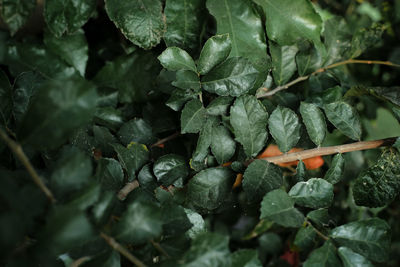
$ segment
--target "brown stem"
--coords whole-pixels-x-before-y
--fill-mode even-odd
[[[23,151],[21,145],[13,140],[0,128],[0,136],[4,141],[10,149],[21,162],[24,166],[32,178],[33,182],[39,187],[48,198],[53,204],[56,200],[53,194],[49,189],[44,183],[33,167],[28,158]]]
[[[325,147],[320,147],[303,151],[291,153],[287,153],[282,155],[262,158],[262,159],[275,164],[291,162],[299,160],[302,160],[319,156],[329,155],[339,153],[343,153],[371,149],[383,146],[387,146],[391,145],[396,141],[397,137],[389,138],[371,141],[362,141],[349,144],[333,146]],[[255,160],[251,160],[246,162],[247,165]]]
[[[134,264],[139,267],[146,267],[146,265],[141,261],[129,252],[130,251],[116,241],[115,239],[102,232],[101,231],[100,235],[107,243],[108,245],[128,259],[128,260]]]
[[[75,260],[71,263],[70,267],[78,267],[80,266],[87,261],[91,259],[90,257],[86,256],[80,258],[76,260]]]
[[[329,239],[329,237],[328,237],[321,232],[316,228],[308,221],[306,221],[306,224],[313,228],[313,229],[317,234],[319,236],[326,241],[330,240]]]
[[[155,240],[150,240],[151,244],[162,254],[167,258],[170,258],[169,254],[163,249],[159,243],[154,241]]]
[[[364,60],[351,59],[347,60],[335,63],[322,68],[318,69],[312,73],[306,76],[301,76],[294,80],[284,85],[276,87],[276,88],[270,91],[267,91],[258,95],[257,94],[257,98],[263,98],[274,95],[280,91],[287,89],[291,86],[300,82],[306,80],[310,77],[319,73],[325,72],[326,70],[340,66],[348,64],[372,64],[385,65],[395,67],[400,67],[400,65],[387,61],[373,60]]]
[[[136,180],[132,181],[134,182],[130,182],[125,185],[117,194],[118,199],[122,201],[125,200],[125,199],[130,192],[139,187],[139,182]]]
[[[173,139],[179,136],[180,134],[180,132],[177,132],[169,136],[162,139],[161,139],[155,143],[151,145],[151,148],[155,147],[161,144],[165,144],[164,143]]]

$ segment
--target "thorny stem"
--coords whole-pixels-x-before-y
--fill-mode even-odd
[[[347,144],[334,146],[324,147],[320,147],[316,148],[293,153],[286,153],[282,155],[262,158],[262,159],[275,164],[291,162],[299,160],[302,160],[319,156],[329,155],[333,154],[364,150],[376,148],[383,146],[388,146],[392,145],[396,141],[397,137],[392,137],[394,138],[389,138],[371,141],[363,141]],[[250,164],[255,159],[245,162],[246,165]]]
[[[56,200],[53,194],[49,189],[44,183],[30,162],[28,158],[24,152],[20,144],[11,139],[0,127],[0,136],[4,141],[10,149],[21,162],[24,166],[32,178],[33,182],[40,188],[50,201],[54,203]]]
[[[328,237],[321,232],[316,228],[308,221],[306,221],[306,224],[313,228],[313,229],[317,234],[319,236],[326,241],[330,240],[329,239],[329,237]]]
[[[258,95],[257,94],[257,98],[263,98],[274,95],[280,91],[287,89],[293,85],[305,80],[316,74],[324,72],[329,69],[348,64],[374,64],[385,65],[395,67],[400,67],[400,65],[387,61],[373,60],[364,60],[351,59],[347,60],[335,63],[319,69],[310,74],[305,76],[301,76],[294,80],[284,85],[279,86],[269,92],[267,88],[263,88],[263,90],[267,92],[265,92]]]
[[[115,239],[102,232],[101,231],[100,235],[107,243],[110,247],[117,251],[125,257],[131,262],[137,266],[140,267],[146,267],[146,265],[141,261],[129,252],[130,251],[116,241]]]

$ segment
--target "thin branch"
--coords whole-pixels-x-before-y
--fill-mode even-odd
[[[33,182],[40,188],[50,201],[54,203],[56,200],[53,194],[49,189],[44,183],[33,167],[28,158],[23,151],[21,145],[16,142],[13,140],[0,128],[0,136],[4,141],[10,149],[21,162],[24,166],[32,178]]]
[[[321,232],[308,221],[306,221],[306,224],[313,228],[313,229],[317,234],[319,236],[326,241],[328,241],[330,238],[325,235]]]
[[[176,137],[180,136],[180,132],[177,132],[173,134],[158,141],[150,146],[152,148],[171,140],[176,138]]]
[[[392,137],[394,138],[389,138],[371,141],[362,141],[349,144],[325,147],[321,147],[292,153],[288,153],[277,156],[269,157],[262,158],[262,159],[275,164],[291,162],[299,160],[302,160],[319,156],[329,155],[333,154],[364,150],[376,148],[384,146],[388,146],[392,145],[396,141],[397,137]],[[246,162],[247,165],[255,160],[251,160]]]
[[[89,256],[85,256],[80,258],[76,260],[75,260],[71,263],[70,267],[78,267],[80,266],[87,261],[89,261],[91,258]]]
[[[257,98],[263,98],[274,95],[280,91],[287,89],[293,85],[308,79],[310,77],[319,73],[325,72],[325,71],[329,69],[336,68],[336,67],[348,64],[372,64],[385,65],[395,67],[400,67],[400,65],[388,61],[372,60],[364,60],[350,59],[348,60],[347,60],[335,63],[322,68],[318,69],[312,73],[306,76],[301,76],[294,80],[284,85],[276,87],[276,88],[270,91],[267,91],[258,95],[257,94]],[[264,91],[266,90],[265,88]]]
[[[150,240],[151,244],[162,254],[167,258],[170,258],[169,254],[163,249],[159,243],[154,241],[155,240]]]
[[[139,182],[136,180],[132,181],[134,182],[130,182],[125,185],[117,194],[118,199],[122,201],[127,197],[130,192],[139,187]]]
[[[128,259],[128,260],[134,264],[139,267],[146,267],[146,265],[141,261],[129,252],[130,251],[116,241],[115,239],[102,232],[101,231],[100,235],[107,243],[108,245]]]

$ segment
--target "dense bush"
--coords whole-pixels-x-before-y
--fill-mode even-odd
[[[0,266],[178,266],[373,266],[400,266],[400,210],[398,193],[400,189],[400,86],[400,38],[400,1],[370,0],[107,0],[103,1],[89,0],[0,0],[0,158]]]

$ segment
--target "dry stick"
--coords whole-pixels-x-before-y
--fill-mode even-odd
[[[161,139],[155,143],[150,146],[152,148],[164,143],[173,139],[179,136],[180,134],[180,132],[177,132],[165,138]]]
[[[306,221],[306,222],[309,226],[313,228],[313,229],[317,234],[319,236],[326,241],[330,240],[329,239],[329,237],[328,237],[321,232],[316,228],[308,221]]]
[[[49,189],[43,182],[39,175],[37,173],[27,157],[23,151],[21,145],[13,140],[1,129],[0,130],[0,136],[15,155],[21,162],[27,170],[30,175],[31,176],[33,181],[44,193],[49,199],[51,202],[55,202],[56,200],[53,194]]]
[[[101,231],[100,235],[108,244],[111,247],[115,250],[117,251],[125,257],[131,262],[137,266],[142,267],[146,267],[146,265],[141,261],[129,252],[128,249],[127,249],[116,241],[115,240],[115,239],[102,232]]]
[[[293,153],[287,153],[282,155],[262,158],[262,159],[275,164],[291,162],[299,160],[302,160],[319,156],[329,155],[339,153],[344,153],[348,152],[364,150],[376,148],[383,146],[389,146],[394,144],[397,138],[398,137],[392,137],[394,138],[389,138],[371,141],[362,141],[349,144],[325,147],[321,147],[302,151]],[[249,160],[251,161],[246,162],[246,165],[250,164],[254,160]]]
[[[325,67],[319,69],[310,74],[305,76],[301,76],[294,80],[284,85],[276,87],[275,89],[266,92],[257,96],[257,98],[262,98],[274,95],[280,91],[287,89],[291,86],[300,82],[306,80],[310,77],[319,73],[325,72],[326,70],[340,66],[348,64],[374,64],[385,65],[395,67],[400,67],[400,65],[387,61],[373,60],[362,60],[350,59],[341,62],[335,63]],[[268,90],[265,87],[264,90]]]
[[[87,261],[91,259],[89,256],[85,256],[80,258],[79,258],[71,263],[70,267],[78,267],[80,266]]]
[[[163,249],[159,243],[154,241],[155,240],[150,240],[151,244],[162,254],[167,258],[170,258],[169,254]]]

